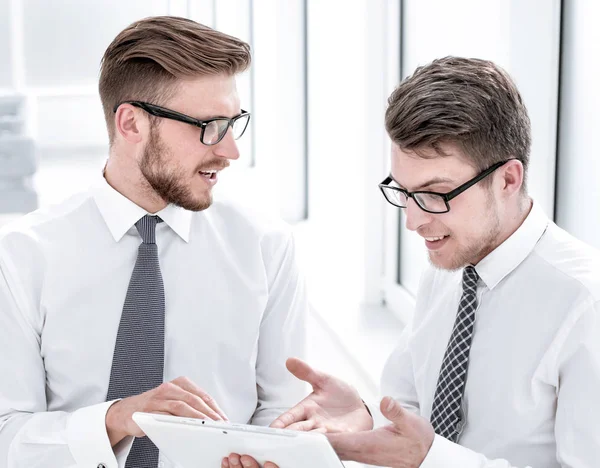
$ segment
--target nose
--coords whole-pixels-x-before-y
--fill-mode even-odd
[[[421,209],[412,198],[409,198],[407,203],[406,210],[406,227],[408,230],[415,231],[420,227],[431,222],[432,218],[431,214]]]
[[[233,160],[237,160],[240,156],[239,150],[236,142],[233,136],[233,129],[229,127],[226,134],[220,142],[213,146],[213,151],[215,155],[228,159]]]

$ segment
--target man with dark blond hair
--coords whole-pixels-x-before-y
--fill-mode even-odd
[[[353,388],[338,379],[315,370],[300,360],[288,360],[289,371],[313,385],[312,394],[273,423],[273,427],[325,431],[341,458],[380,466],[410,468],[596,467],[600,459],[600,434],[597,428],[600,405],[600,254],[556,226],[530,197],[525,184],[530,152],[530,124],[525,107],[513,80],[501,69],[490,61],[448,57],[419,68],[390,95],[385,127],[392,140],[391,174],[379,185],[388,203],[406,211],[406,226],[424,239],[431,265],[423,274],[417,295],[414,317],[384,369],[381,392],[387,396],[370,414]],[[381,412],[387,419],[382,427],[372,429]]]
[[[235,77],[250,66],[250,49],[246,43],[185,18],[156,17],[138,21],[121,32],[108,47],[102,61],[99,88],[110,140],[109,158],[96,187],[55,206],[29,214],[0,232],[0,468],[104,467],[152,468],[172,466],[132,420],[132,413],[139,411],[267,425],[302,397],[303,385],[286,372],[284,357],[304,352],[307,300],[296,263],[294,244],[289,228],[228,203],[212,202],[212,190],[220,172],[240,156],[235,142],[249,126],[250,114],[240,107]]]

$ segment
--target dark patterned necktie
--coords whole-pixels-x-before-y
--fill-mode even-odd
[[[143,242],[139,247],[138,254],[127,292],[117,335],[107,396],[107,401],[137,395],[159,386],[163,381],[164,353],[164,330],[165,304],[164,287],[158,259],[158,253],[155,241],[156,224],[162,221],[159,217],[146,215],[135,224]],[[126,462],[126,468],[152,468],[158,465],[159,450],[148,437],[136,438]]]
[[[463,290],[453,330],[443,359],[434,397],[430,421],[436,433],[452,441],[457,441],[465,422],[462,418],[461,407],[466,381],[469,356],[475,320],[475,313],[477,306],[477,284],[479,277],[474,267],[468,265],[463,272]]]

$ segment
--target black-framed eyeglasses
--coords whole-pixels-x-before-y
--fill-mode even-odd
[[[445,213],[450,211],[449,201],[479,182],[507,162],[514,158],[499,162],[486,169],[471,179],[450,192],[442,193],[427,191],[421,191],[409,192],[401,188],[388,185],[394,180],[390,175],[378,185],[387,201],[394,206],[401,208],[407,208],[408,198],[412,198],[415,202],[423,211],[436,214]]]
[[[129,104],[142,109],[149,114],[155,116],[183,122],[201,128],[200,141],[204,144],[210,146],[219,143],[225,136],[229,128],[232,128],[234,139],[239,139],[244,133],[248,125],[250,118],[250,113],[246,111],[242,110],[241,114],[232,118],[222,117],[218,117],[205,120],[199,120],[181,113],[156,105],[139,101],[125,101],[118,104],[114,107],[113,112],[116,112],[119,106],[123,104]]]

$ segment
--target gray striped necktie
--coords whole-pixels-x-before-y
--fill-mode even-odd
[[[436,433],[452,441],[456,442],[464,426],[465,422],[461,413],[461,405],[466,382],[469,356],[475,320],[475,314],[477,306],[477,284],[479,277],[474,267],[468,265],[463,272],[463,291],[453,330],[443,359],[434,397],[430,421]]]
[[[155,216],[146,215],[135,224],[143,242],[139,247],[138,254],[127,292],[117,335],[107,396],[107,401],[137,395],[159,386],[163,381],[164,353],[164,332],[165,304],[164,287],[159,264],[157,246],[155,242],[155,233],[156,225],[163,220]],[[148,437],[136,438],[126,462],[126,468],[153,468],[158,466],[158,449]]]

